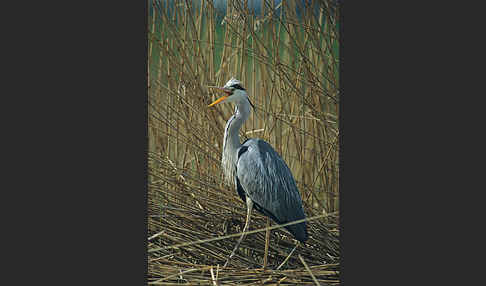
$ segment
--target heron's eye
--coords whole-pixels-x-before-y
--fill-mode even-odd
[[[238,84],[235,84],[231,86],[233,89],[246,90]]]

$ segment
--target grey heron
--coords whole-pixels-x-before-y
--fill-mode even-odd
[[[232,77],[223,87],[212,87],[227,94],[207,106],[209,107],[222,102],[231,102],[235,104],[235,112],[226,123],[223,142],[222,165],[225,181],[231,186],[235,187],[239,196],[247,204],[247,214],[243,232],[231,254],[226,261],[225,267],[235,253],[246,234],[249,226],[251,214],[253,208],[277,223],[281,224],[305,218],[301,197],[290,169],[285,162],[269,143],[259,138],[252,138],[240,143],[239,130],[250,114],[250,107],[254,107],[240,81]],[[290,225],[285,227],[298,241],[305,242],[308,238],[306,222]],[[266,248],[268,248],[268,234]],[[264,259],[266,263],[266,251]]]

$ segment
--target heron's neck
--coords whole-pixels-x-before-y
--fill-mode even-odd
[[[233,175],[234,177],[235,166],[237,159],[237,150],[241,145],[239,137],[239,131],[244,122],[248,119],[250,111],[249,104],[240,104],[236,103],[235,112],[228,121],[226,125],[225,130],[223,148],[223,170],[225,174],[226,181],[230,184],[232,184],[234,180]]]
[[[240,106],[236,105],[235,112],[232,116],[227,122],[225,129],[224,142],[224,149],[236,151],[236,149],[240,147],[239,131],[244,122],[246,121],[249,116],[249,110],[246,110]]]

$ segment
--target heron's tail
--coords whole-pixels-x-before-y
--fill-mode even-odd
[[[296,239],[303,243],[304,242],[308,239],[308,235],[306,222],[302,222],[302,223],[291,225],[285,227]]]

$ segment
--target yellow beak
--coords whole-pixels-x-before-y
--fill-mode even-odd
[[[219,103],[227,98],[229,96],[224,96],[220,98],[215,101],[209,105],[207,106],[210,107],[218,103]]]
[[[226,95],[218,99],[212,103],[207,106],[210,107],[223,101],[231,94],[231,91],[224,88],[216,87],[208,86],[211,88],[215,88],[220,91],[222,91],[228,94],[229,95]]]

